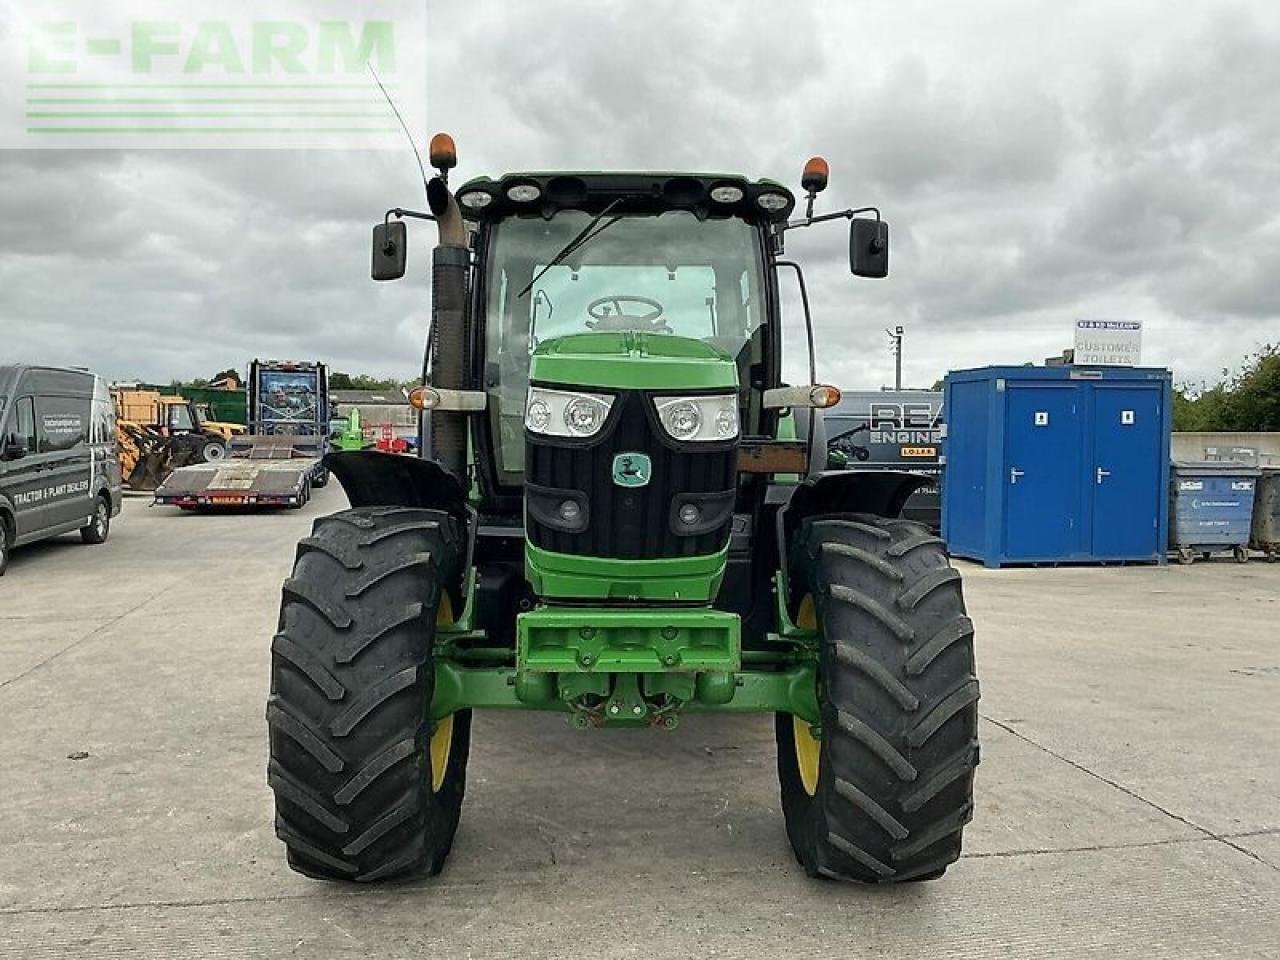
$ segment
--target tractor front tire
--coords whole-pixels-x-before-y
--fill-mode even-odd
[[[797,859],[810,875],[873,884],[935,879],[960,856],[962,831],[973,815],[973,774],[978,761],[977,717],[978,683],[974,672],[973,625],[965,613],[959,574],[951,566],[943,545],[923,524],[856,514],[806,519],[800,528],[789,566],[797,624],[816,629],[821,636],[819,673],[820,737],[807,724],[783,713],[777,716],[779,773],[788,835]]]
[[[278,632],[273,639],[271,693],[266,710],[271,743],[267,779],[276,796],[276,832],[286,845],[290,867],[317,879],[359,881],[409,880],[439,872],[452,845],[464,792],[470,728],[470,711],[459,712],[432,726],[429,710],[434,690],[432,650],[437,622],[449,621],[453,607],[452,587],[459,582],[464,546],[456,519],[441,511],[393,507],[352,509],[316,520],[311,536],[299,542],[293,575],[285,584]]]

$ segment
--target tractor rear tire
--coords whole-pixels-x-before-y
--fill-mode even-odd
[[[777,716],[779,771],[787,832],[798,861],[810,875],[872,884],[936,879],[960,856],[962,833],[973,812],[973,774],[979,759],[977,732],[978,681],[974,673],[973,626],[965,611],[959,575],[951,566],[943,544],[923,524],[854,513],[805,519],[798,533],[789,568],[797,623],[815,627],[821,635],[819,679],[820,739],[815,739],[808,725],[784,713]]]
[[[311,536],[300,541],[292,577],[285,582],[278,634],[273,639],[271,693],[266,709],[271,741],[268,780],[276,795],[276,832],[286,845],[289,865],[297,872],[319,879],[369,882],[413,879],[439,872],[452,845],[464,796],[471,714],[464,710],[432,726],[429,710],[434,690],[432,652],[437,621],[451,618],[465,548],[456,519],[438,510],[369,506],[317,519]]]

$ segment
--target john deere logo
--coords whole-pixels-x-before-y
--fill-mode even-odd
[[[612,467],[612,479],[615,484],[624,487],[641,487],[649,484],[651,473],[651,462],[649,457],[642,453],[621,453],[614,456]]]

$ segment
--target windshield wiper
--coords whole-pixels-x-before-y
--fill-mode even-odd
[[[549,269],[561,263],[574,252],[584,246],[619,220],[620,216],[614,217],[596,229],[597,224],[626,198],[618,197],[607,205],[541,269],[519,293],[517,299],[523,298]]]

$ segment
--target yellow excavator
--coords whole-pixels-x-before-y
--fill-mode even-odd
[[[247,431],[243,425],[210,419],[209,404],[197,404],[179,395],[165,395],[158,391],[131,387],[117,387],[112,390],[117,420],[117,438],[124,481],[133,490],[153,491],[174,469],[188,464],[216,461],[226,456],[231,437]]]
[[[246,434],[248,428],[243,424],[213,419],[211,405],[206,402],[193,402],[189,404],[191,415],[195,422],[202,431],[216,433],[223,438],[225,444],[229,444],[232,437]]]

